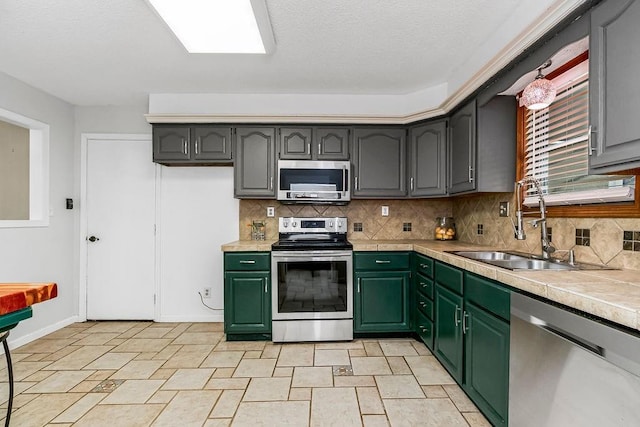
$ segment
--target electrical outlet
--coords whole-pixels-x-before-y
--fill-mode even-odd
[[[499,216],[502,217],[508,217],[509,215],[509,202],[500,202],[499,205]]]
[[[204,299],[205,298],[211,298],[211,288],[204,288],[202,294]]]
[[[267,207],[267,217],[274,217],[275,215],[275,207]]]
[[[389,216],[389,207],[387,206],[382,206],[381,213],[382,216]]]

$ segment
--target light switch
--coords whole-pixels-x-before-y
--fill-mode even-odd
[[[275,215],[275,207],[267,207],[267,217],[274,217]]]
[[[389,216],[389,207],[387,206],[382,206],[381,212],[382,216]]]

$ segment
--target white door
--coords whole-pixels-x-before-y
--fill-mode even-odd
[[[155,261],[155,165],[151,159],[152,147],[151,140],[87,139],[86,188],[87,272],[87,320],[149,319],[154,319]]]

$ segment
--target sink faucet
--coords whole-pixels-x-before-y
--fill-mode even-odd
[[[528,176],[515,183],[516,203],[516,223],[511,219],[514,231],[514,237],[518,240],[526,240],[526,235],[524,228],[524,224],[523,215],[526,215],[522,210],[523,203],[522,190],[525,186],[533,186],[537,194],[539,200],[540,218],[531,220],[530,223],[533,227],[540,227],[541,235],[542,259],[550,259],[550,254],[556,251],[549,240],[546,224],[546,207],[539,181],[532,177]]]

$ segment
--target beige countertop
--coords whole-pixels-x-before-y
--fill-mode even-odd
[[[408,240],[391,240],[383,241],[361,240],[351,240],[355,251],[414,251],[510,286],[597,316],[640,331],[640,271],[634,270],[542,271],[513,271],[495,267],[448,253],[445,251],[495,249],[458,241]],[[224,252],[238,251],[270,251],[273,241],[237,241],[221,246]]]

